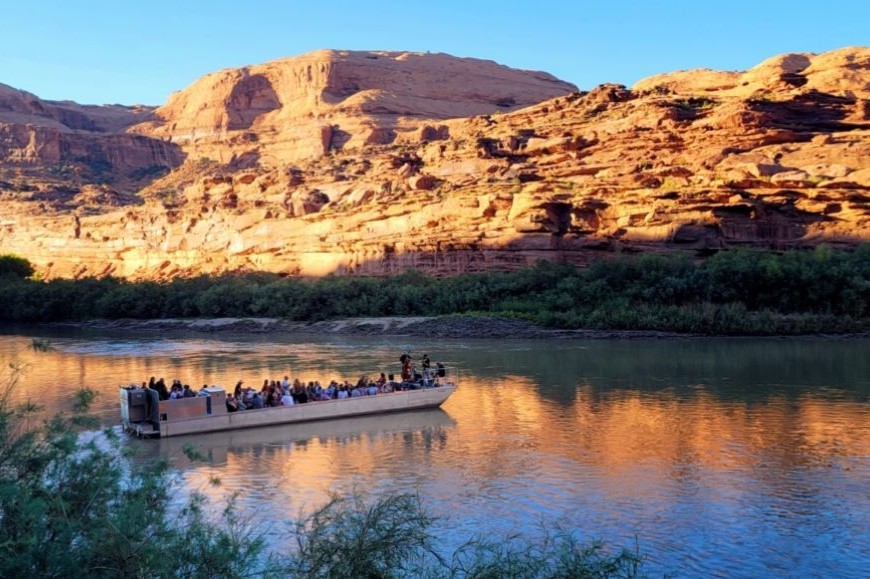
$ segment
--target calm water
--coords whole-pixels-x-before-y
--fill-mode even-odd
[[[397,489],[420,491],[431,511],[446,518],[437,526],[447,546],[480,532],[536,534],[540,523],[557,523],[614,546],[639,544],[651,573],[672,572],[679,576],[777,577],[854,577],[870,575],[870,340],[734,340],[593,342],[575,341],[427,341],[407,339],[332,339],[320,341],[259,336],[238,338],[148,334],[52,333],[55,352],[36,355],[25,350],[32,334],[0,334],[0,359],[29,365],[15,395],[37,399],[49,409],[70,408],[72,391],[83,385],[102,391],[96,410],[106,425],[117,422],[117,385],[156,377],[229,386],[242,377],[251,385],[288,374],[306,379],[356,378],[360,373],[395,369],[398,355],[404,349],[461,367],[461,387],[441,410],[154,441],[132,441],[148,456],[171,456],[187,484],[219,500],[227,493],[241,490],[241,502],[272,528],[276,548],[290,543],[283,521],[321,503],[330,491],[384,492]],[[192,441],[213,459],[210,465],[187,463],[179,448]],[[224,483],[216,490],[207,481],[216,474]]]

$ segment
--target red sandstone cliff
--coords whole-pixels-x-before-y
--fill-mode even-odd
[[[819,55],[797,54],[775,57],[746,72],[689,71],[651,77],[631,88],[607,84],[585,93],[544,73],[512,70],[491,62],[432,54],[320,51],[299,57],[207,75],[158,108],[94,107],[40,101],[31,95],[0,85],[0,238],[4,251],[27,256],[48,276],[112,275],[145,277],[254,269],[306,275],[332,273],[386,274],[413,267],[443,274],[525,265],[543,258],[581,263],[617,251],[690,251],[701,255],[737,245],[784,248],[826,243],[853,245],[870,237],[870,48],[848,48]]]

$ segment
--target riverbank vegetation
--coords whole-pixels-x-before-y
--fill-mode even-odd
[[[78,413],[37,421],[38,408],[31,403],[15,404],[11,395],[19,372],[15,370],[0,383],[0,577],[290,577],[375,578],[408,577],[452,578],[469,577],[641,577],[643,560],[632,550],[605,551],[599,543],[581,543],[572,531],[546,532],[540,540],[471,538],[450,554],[441,549],[433,527],[437,520],[426,511],[418,494],[399,494],[370,498],[336,496],[310,514],[301,516],[289,536],[283,538],[259,529],[255,518],[239,512],[230,499],[216,517],[202,493],[189,493],[165,461],[148,462],[132,459],[114,431],[78,433],[88,422],[85,412],[95,393],[83,390],[76,398]],[[273,550],[281,541],[290,545],[285,552]],[[177,503],[182,495],[189,495],[183,506]]]
[[[494,272],[435,279],[412,270],[392,278],[328,277],[317,280],[290,279],[268,274],[205,276],[164,282],[128,282],[114,278],[40,281],[9,273],[0,276],[0,320],[10,322],[48,322],[130,318],[137,319],[213,317],[275,317],[302,322],[357,317],[394,316],[483,315],[525,319],[549,327],[566,329],[649,330],[722,335],[757,335],[863,331],[870,325],[870,244],[850,252],[822,246],[812,251],[764,252],[739,249],[721,252],[699,263],[680,256],[643,255],[602,259],[585,268],[546,263],[514,272]]]

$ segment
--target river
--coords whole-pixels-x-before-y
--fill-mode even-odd
[[[425,340],[416,338],[313,338],[266,335],[143,334],[6,328],[0,339],[0,361],[26,365],[14,396],[36,400],[49,411],[70,409],[74,390],[83,385],[100,391],[94,411],[106,426],[118,422],[117,386],[156,377],[230,386],[240,379],[257,386],[266,378],[333,379],[394,370],[404,349],[460,368],[461,387],[439,410],[152,441],[130,440],[146,456],[170,456],[188,488],[201,490],[216,501],[238,490],[240,504],[270,530],[278,547],[291,544],[285,521],[323,502],[331,491],[370,494],[398,490],[418,490],[432,513],[443,518],[435,526],[447,547],[478,533],[518,533],[534,537],[542,524],[573,529],[584,539],[600,539],[612,547],[638,545],[651,575],[752,577],[769,576],[866,577],[870,553],[870,339],[721,339],[606,341]],[[195,443],[212,463],[189,463],[180,449],[185,442]],[[33,335],[50,339],[55,351],[37,354],[26,349]],[[223,482],[219,488],[208,483],[215,475]]]

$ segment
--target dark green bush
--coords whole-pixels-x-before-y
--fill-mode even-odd
[[[740,249],[719,253],[698,264],[683,256],[648,255],[600,260],[585,269],[548,263],[513,272],[494,272],[435,279],[413,270],[391,278],[329,277],[314,281],[280,278],[271,274],[233,275],[174,280],[168,283],[130,283],[112,279],[56,280],[44,282],[13,275],[0,276],[0,320],[23,322],[77,320],[99,318],[216,317],[277,317],[300,321],[313,321],[352,317],[401,315],[416,316],[489,312],[563,328],[635,329],[734,334],[759,334],[828,331],[853,331],[863,329],[870,314],[870,245],[851,251],[835,251],[823,246],[813,251],[776,253]]]
[[[11,276],[19,278],[28,278],[34,274],[34,269],[32,265],[27,259],[17,256],[9,254],[0,255],[0,277],[7,276]]]

